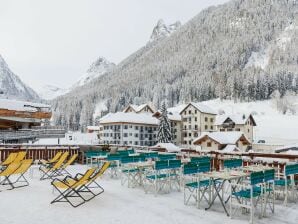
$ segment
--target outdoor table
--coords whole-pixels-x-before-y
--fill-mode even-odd
[[[244,178],[248,176],[248,175],[249,174],[242,171],[230,170],[226,170],[224,171],[216,171],[205,173],[202,174],[203,177],[206,177],[211,179],[212,189],[213,189],[212,198],[210,202],[208,207],[204,210],[209,210],[214,204],[216,198],[218,197],[222,206],[224,210],[228,217],[230,215],[226,207],[226,203],[230,200],[230,195],[225,201],[224,198],[224,187],[225,183],[229,183],[229,184],[234,181],[238,183]]]
[[[139,178],[135,181],[135,184],[142,186],[143,186],[144,173],[143,170],[147,168],[153,168],[155,163],[153,162],[155,161],[147,161],[143,162],[138,162],[132,163],[128,163],[127,166],[133,169],[137,169],[137,174]]]
[[[270,170],[274,169],[274,167],[270,167],[261,165],[248,165],[250,166],[246,166],[242,167],[243,172],[244,171],[253,172],[263,171]]]
[[[97,165],[99,166],[99,161],[105,160],[107,157],[106,155],[102,155],[98,156],[91,156],[91,166],[93,166],[93,160],[95,160]]]

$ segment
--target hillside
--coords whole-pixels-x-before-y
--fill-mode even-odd
[[[249,101],[269,99],[274,90],[278,90],[281,96],[298,92],[297,66],[298,62],[298,51],[292,51],[298,47],[298,27],[297,12],[298,4],[294,4],[294,0],[233,0],[225,4],[217,7],[211,7],[203,11],[168,37],[149,43],[116,66],[113,70],[98,78],[93,82],[76,89],[64,96],[56,99],[52,102],[55,113],[53,122],[75,129],[81,128],[93,123],[93,114],[96,104],[104,101],[108,110],[113,111],[119,110],[129,103],[137,103],[152,102],[158,108],[162,101],[167,100],[168,106],[189,101],[201,101],[219,97],[223,99],[235,99],[243,101]],[[80,125],[73,125],[78,121]]]
[[[5,61],[1,55],[0,56],[0,98],[16,99],[21,100],[34,101],[39,100],[39,96],[29,87],[21,81],[19,77],[12,72]]]

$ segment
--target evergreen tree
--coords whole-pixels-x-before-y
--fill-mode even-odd
[[[157,137],[159,143],[171,143],[172,141],[172,135],[170,122],[167,115],[167,110],[165,104],[166,103],[163,103],[161,112],[162,112],[160,119],[160,120]]]

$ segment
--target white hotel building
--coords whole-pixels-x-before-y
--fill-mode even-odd
[[[129,113],[121,112],[117,113],[111,113],[107,115],[100,119],[101,133],[101,142],[104,144],[134,145],[143,146],[152,146],[156,144],[157,135],[159,119],[152,117],[152,113],[135,113],[127,112]]]

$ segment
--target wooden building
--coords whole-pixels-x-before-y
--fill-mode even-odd
[[[49,105],[42,104],[29,102],[20,101],[4,99],[0,99],[0,130],[10,130],[29,129],[35,126],[40,126],[44,123],[48,123],[52,115],[51,110]]]

